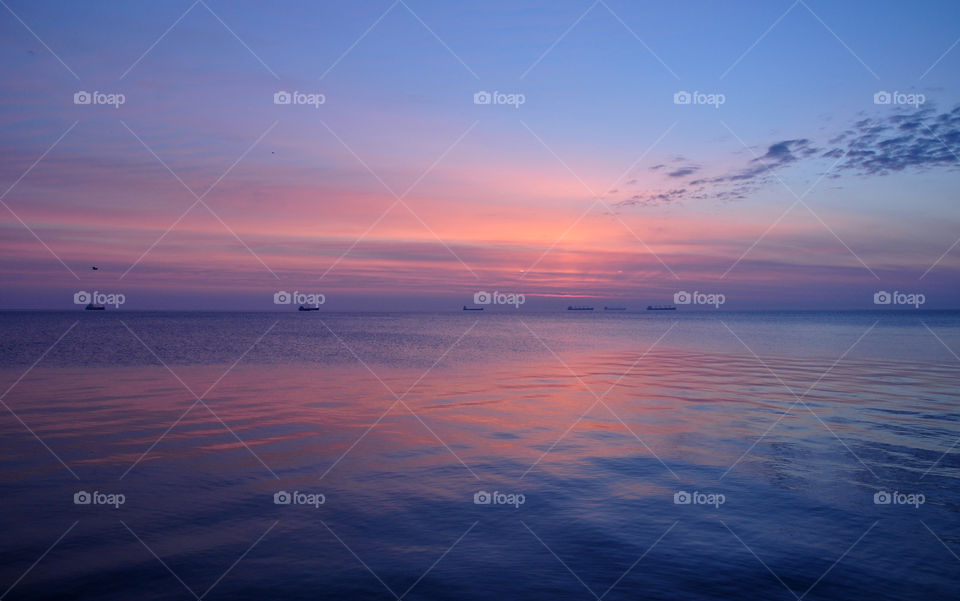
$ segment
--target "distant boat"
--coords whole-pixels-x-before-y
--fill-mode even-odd
[[[96,305],[91,302],[87,306],[86,304],[85,310],[92,311],[90,310],[96,311],[100,311],[105,310],[105,306],[103,305]]]
[[[604,310],[607,311],[624,311],[627,309],[624,307],[610,307],[604,306]]]
[[[672,311],[676,310],[676,307],[671,305],[648,305],[647,310],[650,311]]]
[[[594,307],[582,306],[576,306],[570,305],[572,306],[568,306],[567,310],[572,311],[590,311],[594,310]]]
[[[298,311],[319,311],[319,307],[307,307],[302,305],[298,307]]]
[[[465,305],[463,307],[464,312],[465,311],[482,311],[484,307],[469,307]]]

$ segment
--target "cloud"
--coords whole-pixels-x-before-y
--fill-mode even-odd
[[[667,174],[670,177],[675,178],[684,177],[693,174],[699,170],[699,166],[689,166],[685,167],[682,167],[673,171]]]
[[[843,131],[832,136],[823,149],[808,138],[795,138],[776,141],[767,146],[764,154],[750,159],[744,164],[725,173],[688,179],[684,187],[638,194],[614,204],[621,206],[654,206],[686,200],[738,200],[746,197],[775,178],[775,172],[788,166],[809,161],[833,161],[832,177],[839,177],[843,174],[877,176],[898,172],[960,167],[960,157],[955,153],[960,151],[960,105],[947,112],[939,113],[933,108],[889,114],[881,117],[860,119]],[[685,164],[665,173],[668,178],[685,180],[703,169],[679,157],[671,162]],[[668,165],[658,163],[651,170],[662,171]]]
[[[681,198],[687,197],[688,190],[683,188],[660,192],[634,195],[630,198],[614,203],[614,206],[620,207],[627,206],[657,206],[671,203]]]
[[[854,127],[844,133],[838,143],[823,153],[822,157],[843,159],[836,169],[863,175],[882,175],[911,170],[923,170],[939,167],[958,167],[960,160],[955,152],[960,151],[960,105],[950,111],[938,114],[933,108],[920,109],[912,113],[898,113],[882,119],[864,119],[855,123]]]

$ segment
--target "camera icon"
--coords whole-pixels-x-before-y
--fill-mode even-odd
[[[479,91],[473,95],[473,100],[474,104],[481,105],[491,104],[492,98],[491,94],[485,91]]]
[[[474,294],[474,304],[490,304],[492,299],[490,293],[485,291],[479,291]]]
[[[481,490],[474,494],[474,504],[491,504],[492,500],[491,494],[486,491]]]
[[[674,304],[690,304],[692,299],[691,294],[685,291],[679,291],[674,294]]]
[[[673,499],[674,504],[691,504],[692,500],[690,493],[683,491],[679,491],[674,494]]]
[[[292,296],[289,292],[285,291],[279,291],[274,294],[274,304],[290,304],[292,301]]]
[[[692,98],[691,93],[684,91],[679,91],[673,94],[673,100],[674,104],[680,105],[684,105],[691,104]]]
[[[289,92],[280,90],[274,93],[273,98],[274,104],[281,105],[291,104],[292,100],[292,96]]]
[[[73,296],[73,302],[76,304],[88,304],[92,301],[92,297],[90,293],[85,291],[77,291]]]
[[[883,504],[891,504],[892,500],[891,494],[886,491],[880,491],[875,493],[873,499],[874,499],[874,503],[878,505]]]
[[[86,105],[91,104],[92,99],[91,94],[85,91],[79,91],[74,93],[73,98],[74,104],[79,105]]]
[[[886,105],[891,104],[892,100],[892,96],[889,92],[885,91],[877,91],[873,96],[874,104],[879,105]]]
[[[873,295],[873,299],[874,303],[879,305],[884,304],[891,304],[892,300],[892,296],[889,292],[885,291],[878,291]]]
[[[73,494],[73,498],[74,504],[80,505],[84,505],[92,503],[92,497],[90,493],[86,491],[79,491]]]
[[[289,492],[285,491],[277,491],[273,496],[274,504],[281,505],[291,504],[292,500],[292,496]]]

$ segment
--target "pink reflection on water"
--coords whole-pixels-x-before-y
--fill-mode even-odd
[[[551,356],[524,363],[440,365],[417,384],[401,403],[368,371],[360,365],[300,366],[238,365],[204,399],[215,415],[195,399],[164,367],[35,369],[5,401],[74,470],[120,475],[136,462],[130,477],[154,464],[182,464],[222,473],[262,470],[297,470],[301,477],[318,479],[327,472],[338,479],[374,471],[431,468],[462,469],[464,478],[473,479],[461,460],[478,476],[519,477],[529,470],[560,476],[587,473],[600,461],[623,460],[666,473],[659,460],[678,473],[690,465],[723,473],[797,400],[785,386],[802,396],[830,365],[824,361],[791,359],[767,360],[769,370],[753,357],[667,351],[652,353],[634,366],[638,354],[568,354],[563,358],[577,376]],[[937,450],[941,442],[914,435],[930,427],[924,414],[943,411],[945,402],[956,406],[954,367],[847,361],[831,370],[803,399],[811,410],[797,403],[737,469],[750,470],[773,449],[799,448],[831,459],[820,468],[856,462],[840,443],[895,444],[910,433],[887,426],[897,422],[915,430],[909,445]],[[6,466],[19,465],[19,473],[63,469],[11,415],[0,421]],[[224,373],[225,366],[176,367],[177,374],[196,391],[204,391]],[[424,371],[380,366],[374,370],[387,386],[402,395]],[[2,382],[11,382],[19,375],[6,371]],[[925,395],[914,394],[921,384]]]

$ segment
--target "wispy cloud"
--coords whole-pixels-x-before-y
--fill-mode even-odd
[[[959,105],[948,112],[939,113],[933,108],[923,108],[915,111],[861,119],[830,139],[821,148],[808,138],[783,139],[769,144],[763,154],[749,160],[745,164],[719,174],[706,176],[701,174],[702,168],[683,159],[684,165],[657,164],[649,169],[675,180],[686,180],[684,185],[639,193],[618,202],[615,206],[658,206],[688,200],[716,200],[727,201],[744,199],[773,180],[777,171],[792,165],[828,159],[832,161],[843,159],[834,169],[830,177],[837,178],[846,175],[881,176],[896,172],[915,171],[937,168],[958,168],[960,162],[960,109]]]

